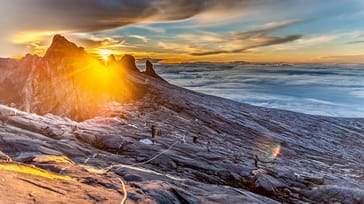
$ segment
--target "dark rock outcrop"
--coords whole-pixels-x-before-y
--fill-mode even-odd
[[[114,55],[112,54],[110,55],[109,55],[107,60],[108,64],[109,65],[113,65],[117,63],[117,61]]]
[[[86,54],[83,47],[78,47],[76,44],[69,41],[64,37],[60,35],[55,35],[53,38],[51,45],[48,49],[44,57],[46,60],[65,57],[71,57],[74,59],[78,57],[80,57]]]
[[[119,62],[120,66],[124,69],[128,71],[136,72],[140,72],[136,65],[136,63],[135,58],[131,55],[124,55]]]
[[[153,67],[153,65],[148,59],[146,62],[146,69],[143,73],[152,77],[160,80],[165,81],[165,80],[156,73]]]

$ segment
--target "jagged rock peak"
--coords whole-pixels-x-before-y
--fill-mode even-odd
[[[116,63],[116,59],[114,55],[112,54],[108,56],[108,60],[106,60],[110,63]]]
[[[51,45],[48,49],[44,57],[44,58],[48,59],[49,58],[59,57],[70,56],[80,55],[84,54],[84,48],[80,47],[79,47],[74,43],[69,41],[64,37],[58,34],[53,37],[53,39]]]
[[[56,34],[53,38],[52,44],[64,43],[65,44],[69,43],[69,41],[63,36],[59,34]]]
[[[146,62],[146,70],[143,72],[146,74],[157,79],[165,81],[164,80],[164,79],[158,75],[155,71],[153,67],[153,65],[148,59]]]
[[[126,54],[126,55],[123,56],[119,62],[122,67],[129,71],[133,71],[140,72],[136,65],[136,61],[135,58],[131,55]]]
[[[41,59],[38,55],[26,54],[25,56],[20,59],[23,61],[28,61],[37,60]]]

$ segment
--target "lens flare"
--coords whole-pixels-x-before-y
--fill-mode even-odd
[[[259,161],[264,162],[271,162],[275,160],[280,156],[282,149],[281,142],[274,139],[274,138],[267,136],[263,135],[265,136],[259,138],[256,142],[256,155],[259,159]]]
[[[271,159],[276,159],[279,155],[281,151],[281,145],[280,143],[276,143],[276,144],[273,148],[269,157]]]

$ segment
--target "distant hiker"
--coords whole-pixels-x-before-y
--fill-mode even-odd
[[[11,162],[12,160],[10,157],[1,151],[0,152],[0,161],[2,161]]]
[[[154,145],[155,143],[155,128],[153,124],[151,128],[150,128],[152,131],[152,141]]]
[[[210,152],[210,145],[211,145],[210,141],[208,141],[207,146],[207,151]]]
[[[155,138],[155,126],[153,124],[151,127],[152,138]]]
[[[196,144],[197,142],[197,136],[193,136],[193,143]]]
[[[254,155],[254,163],[256,168],[258,168],[258,162],[259,160],[257,155]]]
[[[179,166],[177,164],[176,167],[176,172],[178,173],[182,173],[182,172]]]

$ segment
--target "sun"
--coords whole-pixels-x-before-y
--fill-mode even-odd
[[[113,53],[111,52],[113,51],[105,49],[101,49],[99,52],[99,53],[104,61],[107,61],[109,56]]]

